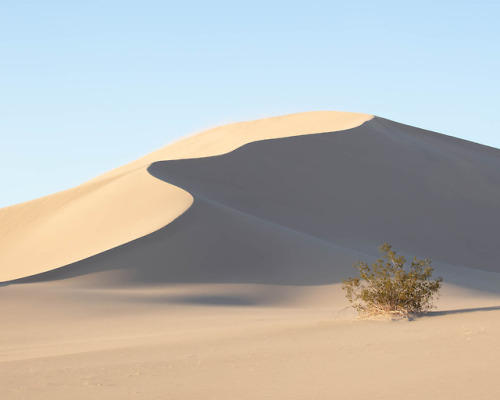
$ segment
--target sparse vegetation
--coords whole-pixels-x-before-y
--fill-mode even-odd
[[[368,316],[385,315],[398,317],[408,317],[424,313],[433,308],[433,296],[437,295],[442,285],[442,277],[431,280],[433,269],[430,265],[431,261],[427,259],[421,260],[414,257],[408,271],[405,270],[406,259],[402,256],[398,256],[389,244],[385,243],[379,247],[380,258],[370,266],[366,263],[358,261],[352,266],[359,271],[359,277],[344,279],[342,287],[346,292],[346,296],[361,316]]]

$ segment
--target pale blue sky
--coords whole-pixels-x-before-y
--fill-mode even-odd
[[[27,200],[71,187],[158,148],[184,135],[225,123],[310,110],[342,110],[368,113],[500,148],[500,122],[498,116],[500,105],[500,5],[498,1],[394,1],[307,1],[197,2],[141,1],[46,1],[0,0],[0,207]]]

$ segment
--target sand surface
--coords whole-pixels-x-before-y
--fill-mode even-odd
[[[109,399],[258,399],[367,399],[497,399],[500,395],[500,234],[500,150],[362,114],[323,112],[298,114],[224,126],[192,136],[70,190],[0,210],[0,316],[0,377],[4,399],[98,398]],[[445,284],[435,312],[413,321],[358,321],[341,291],[339,283],[351,273],[353,260],[374,260],[377,246],[386,240],[405,254],[431,258]]]
[[[229,152],[247,143],[265,139],[337,131],[355,127],[372,118],[371,115],[340,112],[313,112],[233,124],[213,129],[182,140],[131,163],[103,175],[75,188],[31,201],[0,209],[0,281],[16,279],[57,268],[102,252],[162,228],[189,208],[193,200],[190,194],[173,186],[154,179],[147,171],[150,164],[160,160],[213,156]]]
[[[327,303],[320,304],[317,297],[309,307],[243,305],[228,307],[223,305],[173,304],[167,298],[219,291],[217,287],[149,288],[122,291],[76,290],[47,283],[25,286],[22,290],[4,291],[0,307],[4,320],[1,333],[0,371],[3,399],[97,398],[102,399],[330,399],[334,398],[351,399],[497,399],[500,392],[498,380],[500,339],[500,298],[472,293],[467,300],[444,290],[448,301],[454,308],[413,321],[349,321],[349,313]],[[335,287],[323,287],[324,292],[335,291]],[[311,294],[303,293],[304,298],[311,302]]]

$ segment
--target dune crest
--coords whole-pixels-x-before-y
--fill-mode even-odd
[[[325,111],[296,114],[228,125],[209,130],[174,143],[122,167],[113,170],[72,189],[16,205],[0,209],[0,281],[9,281],[45,272],[81,260],[144,236],[165,226],[185,212],[193,202],[193,198],[187,191],[152,177],[147,170],[148,166],[157,161],[213,156],[223,154],[255,141],[300,135],[339,131],[354,128],[373,118],[371,115],[354,113]]]

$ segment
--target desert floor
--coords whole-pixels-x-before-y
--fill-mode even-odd
[[[500,368],[500,296],[480,294],[445,286],[438,310],[413,321],[357,320],[351,310],[324,307],[325,296],[340,295],[338,285],[302,289],[300,304],[259,305],[258,301],[244,300],[230,294],[260,290],[256,287],[230,286],[221,291],[220,285],[201,285],[111,290],[96,290],[51,283],[4,286],[0,291],[2,323],[0,334],[0,372],[3,399],[200,399],[333,399],[497,399],[500,394],[498,375]],[[272,288],[281,293],[299,288]]]

